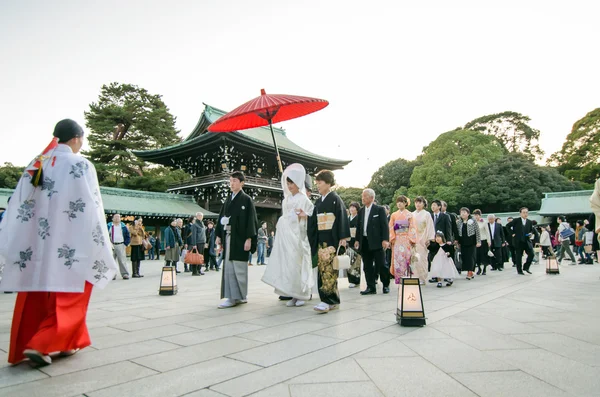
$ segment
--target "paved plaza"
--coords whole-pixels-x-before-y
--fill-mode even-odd
[[[460,279],[452,287],[439,289],[430,283],[423,290],[428,326],[421,328],[403,328],[396,324],[394,314],[397,287],[388,295],[378,295],[361,297],[358,289],[349,289],[346,279],[340,279],[342,307],[327,314],[317,314],[312,308],[317,299],[300,308],[287,308],[260,279],[265,267],[250,267],[249,304],[225,310],[217,310],[221,272],[210,272],[204,277],[193,277],[188,273],[179,274],[179,293],[175,296],[158,296],[159,277],[162,261],[145,261],[142,266],[145,279],[115,280],[104,291],[94,290],[88,314],[88,323],[93,345],[72,357],[55,359],[51,366],[35,369],[26,363],[11,368],[6,362],[12,312],[16,294],[0,294],[0,396],[20,397],[86,396],[93,397],[137,396],[239,397],[249,395],[258,397],[383,396],[508,396],[513,397],[600,396],[600,266],[562,266],[560,276],[547,276],[542,265],[532,266],[533,276],[517,276],[511,268],[504,272],[490,272],[471,281]]]

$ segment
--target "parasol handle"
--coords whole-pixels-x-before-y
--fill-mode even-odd
[[[283,173],[283,169],[279,152],[277,142],[275,137],[271,119],[269,117],[268,122],[269,120],[269,125],[276,153],[276,157],[280,173]]]

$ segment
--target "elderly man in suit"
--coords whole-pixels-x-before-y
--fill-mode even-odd
[[[361,291],[361,295],[365,295],[376,294],[376,278],[377,272],[383,285],[383,294],[389,293],[390,274],[385,267],[385,255],[384,250],[389,247],[389,230],[385,208],[381,206],[374,204],[375,196],[375,192],[371,189],[365,189],[362,193],[362,198],[363,208],[359,211],[355,246],[362,256],[367,287],[364,291]]]
[[[491,240],[489,243],[490,249],[494,256],[492,260],[492,270],[502,271],[504,266],[502,256],[502,250],[506,243],[503,227],[496,223],[496,219],[494,214],[489,214],[487,218],[488,218],[488,226],[489,233]]]
[[[511,223],[507,225],[507,229],[512,230],[513,236],[512,234],[515,256],[513,259],[516,265],[518,275],[524,275],[524,272],[532,274],[529,269],[534,257],[532,238],[534,234],[534,227],[532,221],[528,219],[528,208],[522,207],[520,210],[520,217],[514,219]],[[523,252],[527,253],[527,258],[525,264],[522,264]]]

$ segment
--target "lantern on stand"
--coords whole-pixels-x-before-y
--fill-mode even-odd
[[[549,256],[547,259],[546,270],[546,274],[560,274],[559,265],[555,256]]]
[[[398,297],[396,318],[398,323],[402,326],[422,326],[426,325],[421,289],[419,278],[403,278],[398,290]]]
[[[162,269],[160,286],[159,291],[159,295],[173,295],[177,294],[176,270],[176,266],[164,266]]]

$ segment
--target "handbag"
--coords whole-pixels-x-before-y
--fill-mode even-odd
[[[575,233],[573,229],[571,228],[567,228],[560,232],[560,236],[564,239],[568,238],[574,235]]]
[[[150,250],[148,249],[152,248],[152,244],[150,244],[150,243],[147,239],[143,239],[142,242],[142,244],[145,250]]]
[[[585,253],[590,254],[593,252],[592,245],[585,245],[584,248]]]
[[[201,254],[199,254],[196,247],[192,247],[194,248],[190,251],[189,250],[185,256],[185,263],[193,265],[200,265],[204,264],[204,256]]]
[[[350,261],[350,256],[345,253],[341,255],[339,253],[342,246],[340,245],[336,254],[333,261],[333,269],[336,270],[346,270],[350,269],[351,266]]]
[[[534,248],[534,252],[536,253],[540,253],[541,251],[541,247],[540,245],[536,245]]]

